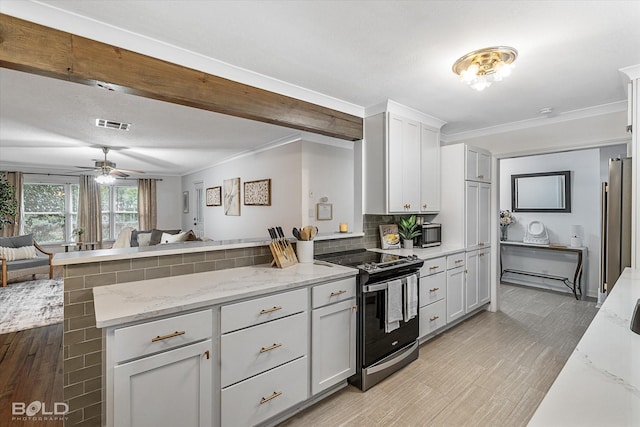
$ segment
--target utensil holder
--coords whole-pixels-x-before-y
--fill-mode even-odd
[[[314,241],[305,241],[301,240],[296,243],[296,249],[298,261],[300,263],[312,263],[314,256]]]

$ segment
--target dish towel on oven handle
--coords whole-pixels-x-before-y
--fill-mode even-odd
[[[403,284],[401,279],[390,281],[387,285],[385,311],[386,316],[385,321],[385,333],[388,333],[400,327],[400,322],[403,318]]]
[[[404,295],[403,313],[404,321],[407,322],[417,316],[418,306],[418,282],[417,275],[412,275],[402,280],[405,288]]]

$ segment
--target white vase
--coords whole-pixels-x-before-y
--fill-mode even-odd
[[[407,239],[403,240],[403,247],[406,249],[412,249],[413,247],[413,240],[411,239]]]

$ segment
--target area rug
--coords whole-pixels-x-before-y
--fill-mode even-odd
[[[55,280],[39,280],[11,283],[4,288],[0,287],[0,334],[29,329],[61,322],[63,318],[63,279]]]

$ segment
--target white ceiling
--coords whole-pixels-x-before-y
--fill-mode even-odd
[[[65,27],[83,17],[128,31],[193,53],[257,73],[262,82],[271,80],[274,87],[302,88],[365,108],[390,99],[448,122],[441,131],[447,136],[540,117],[539,110],[551,106],[557,114],[620,102],[627,98],[618,69],[640,63],[640,1],[180,1],[112,1],[44,0],[30,7],[56,7],[50,13],[73,12]],[[296,131],[40,77],[2,69],[0,76],[0,165],[90,165],[90,159],[102,156],[97,146],[128,147],[109,155],[121,168],[145,170],[152,173],[181,174],[200,169],[236,153],[297,133]],[[497,45],[513,46],[520,51],[512,77],[479,93],[463,85],[451,71],[451,64],[460,56],[474,49]],[[92,127],[96,117],[132,122],[132,130],[126,133]],[[15,1],[5,0],[0,9],[5,14],[20,9]]]

